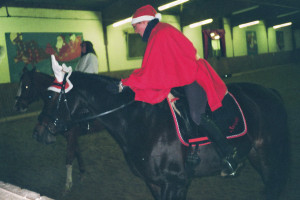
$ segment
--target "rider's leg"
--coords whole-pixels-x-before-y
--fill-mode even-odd
[[[189,111],[192,119],[197,125],[199,125],[201,120],[201,115],[205,113],[206,106],[207,102],[207,98],[205,90],[196,82],[193,82],[192,84],[184,86],[184,90],[186,95],[189,107]]]
[[[219,128],[210,118],[205,115],[205,110],[207,102],[207,97],[205,92],[203,88],[196,82],[191,84],[184,87],[187,98],[189,104],[189,108],[191,116],[193,120],[198,126],[202,127],[206,130],[208,138],[214,143],[212,143],[215,147],[219,156],[221,157],[225,165],[225,167],[222,172],[222,174],[235,175],[237,167],[237,163],[235,160],[235,155],[236,153],[234,149],[228,142],[226,138],[222,132]]]
[[[235,149],[228,143],[228,141],[217,125],[208,117],[204,114],[201,117],[201,121],[200,126],[201,126],[205,129],[209,139],[211,140],[213,145],[214,145],[216,150],[218,154],[222,159],[225,168],[221,171],[223,176],[229,175],[234,176],[238,167],[237,157],[237,153]]]

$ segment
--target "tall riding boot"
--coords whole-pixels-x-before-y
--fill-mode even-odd
[[[236,160],[237,158],[236,153],[237,155],[236,149],[231,146],[228,142],[226,138],[217,125],[207,116],[203,114],[201,117],[200,127],[201,126],[207,131],[207,135],[210,140],[211,140],[213,145],[214,145],[216,150],[218,154],[221,158],[224,164],[224,168],[221,173],[222,176],[234,176],[236,173],[238,167],[238,163]]]

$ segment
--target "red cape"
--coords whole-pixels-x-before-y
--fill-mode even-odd
[[[165,23],[158,23],[152,31],[148,41],[141,68],[136,70],[126,79],[122,80],[123,85],[129,86],[135,93],[135,100],[155,104],[164,100],[172,88],[190,84],[196,80],[203,88],[206,92],[211,110],[213,111],[222,106],[221,102],[227,91],[227,87],[208,62],[203,59],[196,60],[196,50],[191,42],[179,31],[170,25]]]

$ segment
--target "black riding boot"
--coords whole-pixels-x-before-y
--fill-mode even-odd
[[[203,114],[201,117],[200,127],[201,126],[207,131],[207,135],[210,140],[211,140],[213,145],[214,145],[216,150],[218,154],[221,158],[223,162],[224,166],[224,168],[221,173],[222,176],[234,176],[236,173],[238,166],[238,162],[236,161],[237,157],[236,154],[237,154],[235,149],[229,144],[226,138],[217,125],[207,116]]]

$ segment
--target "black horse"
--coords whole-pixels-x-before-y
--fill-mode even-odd
[[[82,120],[81,109],[88,109],[92,115],[90,117],[95,118],[103,124],[120,146],[133,173],[143,179],[150,190],[154,198],[158,200],[185,200],[192,178],[214,175],[222,169],[221,161],[212,144],[199,146],[199,154],[201,162],[194,167],[192,173],[186,161],[190,148],[182,144],[178,138],[172,116],[167,101],[154,105],[136,101],[131,101],[133,93],[129,90],[116,94],[107,89],[112,85],[117,84],[119,80],[103,76],[88,75],[78,72],[73,72],[70,79],[74,86],[72,90],[67,93],[48,92],[49,98],[44,107],[33,134],[37,139],[44,138],[48,135],[53,135],[67,128],[78,121]],[[285,184],[287,175],[289,147],[288,139],[287,116],[281,99],[277,93],[270,89],[265,88],[259,85],[247,83],[235,83],[228,86],[230,92],[235,96],[244,112],[248,127],[248,133],[245,141],[233,139],[231,141],[234,146],[241,142],[251,142],[251,149],[246,152],[249,161],[261,176],[265,185],[266,199],[278,199],[281,191]]]
[[[29,71],[26,67],[23,69],[23,73],[20,79],[19,88],[17,93],[16,100],[14,107],[16,111],[22,112],[26,112],[29,105],[41,99],[45,102],[48,98],[47,93],[47,88],[54,82],[54,77],[44,73],[38,72],[34,69]],[[96,121],[91,121],[88,123],[84,123],[74,124],[68,131],[64,131],[60,132],[67,140],[67,152],[66,157],[67,175],[65,189],[66,192],[70,190],[72,186],[72,163],[76,157],[78,164],[81,176],[83,177],[85,170],[85,166],[82,158],[80,149],[78,141],[79,136],[100,131],[105,128]],[[41,139],[37,141],[47,144],[50,144],[56,141],[56,137],[52,135],[48,135],[47,138]]]

